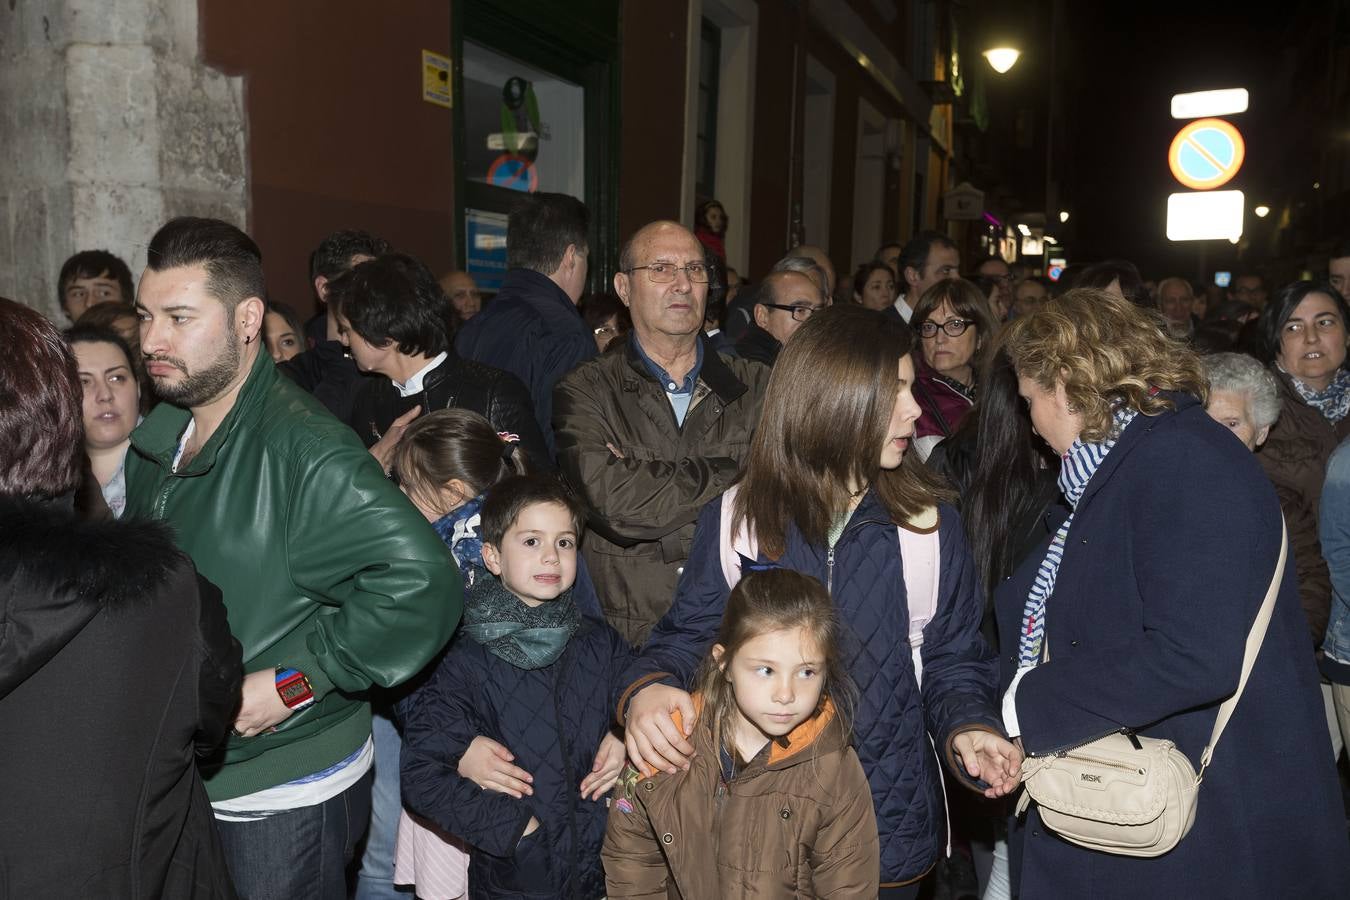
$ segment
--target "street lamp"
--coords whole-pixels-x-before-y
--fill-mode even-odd
[[[1016,63],[1020,56],[1020,51],[1010,47],[997,47],[984,51],[983,55],[988,61],[992,68],[999,74],[1006,74]]]
[[[1263,205],[1259,205],[1254,208],[1253,212],[1257,217],[1262,218],[1266,217],[1270,211],[1270,207]]]

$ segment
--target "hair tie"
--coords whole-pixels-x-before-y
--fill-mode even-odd
[[[510,462],[520,440],[519,435],[508,432],[498,432],[497,435],[504,443],[501,455],[503,460],[509,463]]]

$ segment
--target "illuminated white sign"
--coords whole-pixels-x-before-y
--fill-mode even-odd
[[[1224,239],[1234,241],[1241,237],[1243,230],[1244,196],[1242,191],[1202,191],[1170,194],[1168,200],[1166,235],[1170,241],[1206,240]]]
[[[1171,99],[1171,116],[1177,119],[1187,119],[1238,114],[1248,110],[1248,90],[1239,88],[1188,93],[1175,95]]]

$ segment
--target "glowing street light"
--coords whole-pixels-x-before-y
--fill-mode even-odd
[[[1067,211],[1059,211],[1059,219],[1061,223],[1066,223],[1070,217],[1070,213]]]
[[[1020,57],[1020,51],[1010,47],[997,47],[984,51],[983,55],[989,62],[992,68],[999,74],[1003,74],[1007,72],[1013,67]]]
[[[1259,205],[1254,208],[1253,212],[1257,217],[1262,218],[1266,217],[1270,211],[1270,207],[1263,205]]]

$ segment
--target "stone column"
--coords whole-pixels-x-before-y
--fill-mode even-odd
[[[63,260],[80,249],[107,249],[123,258],[139,279],[149,239],[161,223],[176,215],[211,215],[247,227],[247,163],[242,81],[209,68],[198,57],[198,0],[0,0],[0,294],[37,308],[62,325],[66,322],[57,298],[57,276]]]

